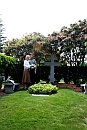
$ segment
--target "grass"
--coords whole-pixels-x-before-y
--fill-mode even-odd
[[[68,89],[59,89],[58,93],[47,97],[36,97],[31,95],[26,91],[21,91],[1,97],[0,98],[0,130],[87,130],[87,95],[80,93],[72,91],[74,90]]]

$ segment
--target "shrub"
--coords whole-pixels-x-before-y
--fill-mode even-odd
[[[31,86],[28,88],[28,92],[31,94],[52,94],[57,93],[58,89],[56,86],[56,85],[49,84],[45,84],[37,83],[39,84],[35,84]]]
[[[8,75],[9,74],[14,72],[16,67],[15,65],[17,61],[17,59],[11,56],[8,56],[4,54],[0,54],[0,73],[5,73],[5,79],[7,79]]]
[[[3,81],[0,77],[0,88],[1,90],[2,86]]]

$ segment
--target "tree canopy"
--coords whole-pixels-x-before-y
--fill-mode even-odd
[[[65,27],[65,26],[61,28],[62,29],[58,32],[54,32],[46,37],[39,33],[35,32],[32,33],[28,35],[22,37],[24,38],[20,39],[14,39],[5,43],[5,48],[4,48],[6,56],[7,55],[13,56],[15,57],[20,61],[22,61],[26,54],[28,54],[33,51],[35,54],[37,61],[45,58],[46,55],[51,54],[53,53],[57,55],[59,60],[68,64],[72,66],[79,66],[83,64],[84,62],[85,57],[87,50],[87,31],[87,21],[86,19],[82,20],[84,21],[80,20],[76,23],[72,24],[71,23],[69,28]]]
[[[79,20],[78,23],[70,24],[70,27],[69,28],[65,27],[65,26],[61,28],[60,32],[53,32],[50,37],[51,37],[53,44],[54,42],[54,47],[56,46],[55,42],[57,39],[58,45],[57,43],[58,48],[57,48],[56,52],[60,54],[60,59],[63,61],[65,61],[72,66],[72,65],[77,66],[82,65],[84,62],[85,56],[87,52],[86,45],[85,43],[87,42],[87,21],[85,18],[83,21]]]

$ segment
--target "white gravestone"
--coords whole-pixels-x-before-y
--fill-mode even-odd
[[[54,83],[55,80],[54,75],[54,66],[60,66],[60,63],[54,61],[58,59],[56,57],[53,53],[50,58],[51,61],[49,62],[45,62],[44,66],[45,65],[46,66],[50,66],[50,77],[49,75],[50,82]]]

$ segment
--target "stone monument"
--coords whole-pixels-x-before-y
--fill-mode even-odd
[[[54,75],[54,66],[60,66],[60,63],[59,62],[55,62],[56,59],[57,61],[57,57],[53,54],[51,54],[51,56],[49,58],[50,61],[49,62],[45,62],[44,66],[50,66],[50,73],[49,78],[51,83],[54,83],[55,80]]]

